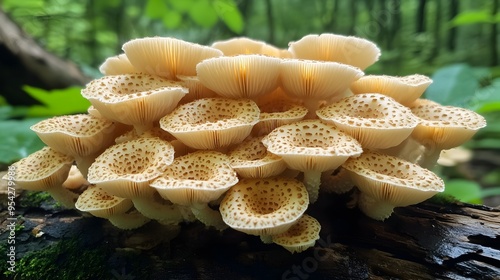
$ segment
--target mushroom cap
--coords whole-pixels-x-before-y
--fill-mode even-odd
[[[319,234],[321,229],[321,225],[316,219],[311,216],[304,214],[300,219],[285,232],[272,236],[273,243],[277,244],[283,247],[287,250],[292,253],[302,252],[311,247],[313,247],[316,242],[320,237]]]
[[[266,44],[265,42],[245,37],[238,37],[225,40],[217,41],[212,44],[211,47],[222,51],[223,55],[226,56],[244,55],[253,54],[262,54],[262,49]]]
[[[107,58],[104,62],[99,68],[99,70],[102,74],[107,75],[113,75],[128,74],[132,73],[139,72],[130,62],[125,54],[121,54],[119,55]]]
[[[101,118],[95,117],[92,115],[80,114],[72,115],[58,116],[43,120],[30,127],[39,137],[44,143],[53,149],[61,153],[75,157],[80,157],[91,156],[112,144],[116,135],[114,122]]]
[[[308,112],[307,108],[301,105],[285,100],[274,100],[263,105],[259,106],[260,110],[260,115],[259,122],[254,126],[253,130],[253,134],[257,136],[264,135],[269,133],[276,128],[283,125],[299,121],[305,118]]]
[[[406,206],[419,203],[431,197],[436,193],[444,191],[444,181],[431,171],[418,165],[393,156],[386,155],[375,152],[367,152],[356,158],[352,158],[346,161],[342,166],[349,171],[351,178],[358,188],[365,194],[379,201],[383,201],[395,206]]]
[[[127,198],[144,197],[151,196],[156,191],[148,186],[150,182],[161,175],[173,161],[174,155],[174,148],[170,143],[159,138],[151,138],[147,137],[127,141],[110,147],[97,157],[95,161],[89,168],[87,180],[91,183],[103,188],[108,193],[115,196]]]
[[[68,176],[64,182],[62,183],[62,187],[67,189],[76,191],[81,188],[85,188],[89,186],[89,183],[80,171],[76,165],[72,165],[69,172]]]
[[[361,94],[348,97],[324,107],[316,111],[317,116],[325,122],[333,124],[340,129],[358,140],[364,148],[369,149],[376,148],[383,149],[395,146],[399,144],[408,137],[415,128],[419,121],[408,108],[400,104],[390,97],[381,94],[371,93]]]
[[[261,140],[268,151],[281,157],[287,164],[290,168],[301,171],[315,170],[321,172],[335,169],[347,160],[350,156],[359,156],[362,152],[362,147],[354,138],[342,132],[334,126],[323,123],[319,120],[303,120],[298,122],[281,126],[277,128]]]
[[[163,198],[169,200],[174,203],[187,206],[195,204],[204,203],[204,204],[217,199],[232,186],[238,182],[238,178],[236,173],[229,164],[229,159],[225,154],[214,151],[198,151],[176,158],[173,162],[164,172],[163,174],[152,182],[150,186],[156,189]]]
[[[273,235],[282,233],[288,230],[303,215],[309,204],[308,193],[303,183],[295,179],[278,177],[261,179],[242,179],[238,183],[228,190],[221,203],[219,209],[224,222],[230,227],[238,231],[253,235]]]
[[[229,98],[254,98],[272,91],[278,87],[280,59],[262,55],[239,55],[228,57],[217,57],[205,60],[201,62],[196,66],[197,74],[201,83],[221,96]]]
[[[266,148],[261,141],[262,137],[257,137],[253,138],[248,138],[233,149],[228,154],[231,166],[242,178],[265,178],[279,175],[286,169],[286,165],[282,158],[273,154],[268,152]]]
[[[354,94],[369,93],[378,93],[386,95],[393,98],[398,102],[406,106],[410,105],[422,95],[427,88],[432,83],[432,79],[426,76],[417,74],[400,77],[381,75],[368,75],[360,78],[351,85],[351,89]]]
[[[350,87],[351,83],[360,78],[364,73],[358,68],[345,64],[327,61],[321,61],[294,59],[286,59],[281,62],[280,69],[281,86],[287,94],[293,97],[302,99],[323,100],[327,100],[335,96],[342,94]]]
[[[82,95],[89,100],[92,104],[100,113],[105,118],[129,125],[148,125],[156,121],[173,110],[184,95],[188,94],[188,89],[184,88],[178,83],[147,74],[141,73],[129,74],[107,76],[91,81],[82,91]]]
[[[160,120],[160,127],[170,133],[179,140],[188,146],[197,149],[214,149],[222,147],[226,147],[232,144],[241,142],[249,135],[253,126],[259,121],[259,109],[255,102],[247,99],[236,100],[220,98],[204,98],[179,106],[171,113],[167,115]]]
[[[218,95],[213,91],[209,89],[202,84],[197,76],[184,76],[178,75],[177,77],[181,82],[182,86],[188,89],[189,93],[184,96],[179,103],[178,105],[188,103],[195,100],[205,98],[218,97]]]
[[[25,190],[40,191],[45,191],[53,187],[60,187],[62,183],[66,180],[73,162],[73,158],[69,156],[56,151],[49,147],[45,147],[40,150],[35,152],[11,165],[15,170],[15,176],[14,180],[17,186]]]
[[[295,42],[291,42],[289,45],[289,50],[293,55],[294,58],[314,60],[333,61],[351,65],[359,68],[363,70],[377,61],[381,53],[379,48],[372,42],[368,40],[351,36],[345,36],[326,33],[318,35],[307,35]]]
[[[422,105],[411,109],[414,115],[420,118],[420,122],[413,132],[411,136],[421,143],[426,146],[431,146],[437,149],[450,149],[461,145],[467,141],[481,128],[486,127],[486,120],[480,115],[470,110],[462,108],[450,106],[432,105]]]
[[[148,37],[146,38],[135,39],[125,43],[122,48],[127,56],[131,64],[139,71],[175,80],[177,75],[196,76],[196,65],[200,62],[208,58],[221,56],[222,52],[217,49],[169,37]]]
[[[97,186],[91,185],[85,191],[81,193],[77,200],[75,204],[75,208],[83,212],[87,212],[97,217],[103,218],[107,218],[116,214],[122,214],[128,211],[134,205],[130,199],[122,198],[110,195],[101,188]]]

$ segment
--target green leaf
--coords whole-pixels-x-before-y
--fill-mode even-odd
[[[483,198],[493,196],[500,196],[500,187],[489,187],[491,188],[486,188],[481,191],[481,194]]]
[[[21,117],[23,117],[27,115],[27,113],[28,109],[25,107],[15,107],[4,105],[5,106],[0,106],[0,120],[4,120],[12,118]]]
[[[44,105],[37,105],[31,106],[28,110],[28,116],[33,117],[49,116],[70,114],[86,112],[89,106],[91,105],[89,101],[82,97],[80,93],[81,89],[80,87],[72,87],[64,89],[47,91],[42,89],[28,86],[23,86],[23,90],[27,92],[31,96],[42,103]]]
[[[168,10],[168,9],[164,0],[148,0],[146,4],[145,11],[147,16],[152,19],[161,19]]]
[[[495,19],[491,14],[489,11],[483,10],[485,11],[465,11],[460,13],[452,19],[450,23],[451,27],[476,24],[487,23],[492,23],[496,20]]]
[[[203,27],[209,28],[214,26],[218,20],[217,14],[216,12],[208,0],[196,0],[193,4],[189,11],[189,15],[192,20],[197,24]]]
[[[33,131],[31,131],[29,127],[43,119],[38,118],[34,119],[0,121],[0,131],[6,132],[0,139],[0,163],[9,164],[22,158],[44,147],[44,144]]]
[[[162,21],[165,27],[172,29],[173,29],[177,28],[180,24],[182,19],[182,17],[180,13],[175,11],[168,11],[163,15],[162,20]]]
[[[478,183],[471,181],[460,179],[455,179],[446,182],[444,194],[450,195],[454,197],[463,202],[474,203],[479,204],[482,202],[481,199],[482,198],[481,187]]]
[[[474,140],[470,141],[470,143],[466,146],[476,149],[498,149],[499,146],[500,148],[500,139],[488,138],[484,138],[486,139]]]
[[[169,5],[179,12],[188,12],[191,8],[193,4],[194,1],[192,0],[185,0],[181,1],[177,0],[170,0],[169,3]]]
[[[215,0],[213,4],[216,11],[218,15],[230,30],[238,34],[242,33],[244,28],[244,22],[243,17],[237,6],[233,0]]]

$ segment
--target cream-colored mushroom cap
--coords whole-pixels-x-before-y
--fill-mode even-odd
[[[118,214],[122,214],[128,211],[133,205],[131,200],[110,195],[101,188],[97,186],[91,185],[79,196],[77,201],[75,204],[75,208],[83,212],[87,212],[97,217],[104,218],[108,218],[111,216]]]
[[[213,91],[209,89],[202,84],[197,76],[182,76],[178,75],[177,77],[181,82],[182,86],[188,89],[189,93],[184,96],[178,104],[184,104],[198,99],[207,98],[218,97],[218,95]]]
[[[112,75],[127,74],[139,72],[130,62],[125,54],[121,54],[119,55],[107,58],[104,62],[99,68],[99,70],[102,74],[107,75]]]
[[[181,105],[160,120],[160,127],[173,135],[179,140],[188,146],[197,149],[215,149],[228,146],[232,144],[241,142],[249,135],[253,126],[259,121],[259,109],[255,102],[246,99],[238,100],[219,98],[205,98]]]
[[[365,149],[384,149],[398,145],[410,135],[417,125],[419,121],[412,113],[409,109],[395,101],[393,98],[381,94],[371,93],[361,94],[348,97],[324,107],[316,111],[317,116],[325,122],[333,124],[340,129],[358,140]]]
[[[306,214],[304,214],[297,222],[289,228],[286,232],[272,236],[272,242],[279,245],[283,247],[291,253],[295,253],[302,252],[311,247],[313,247],[317,240],[320,238],[319,233],[321,229],[320,223],[314,218]]]
[[[265,146],[261,142],[262,137],[249,138],[237,146],[228,153],[231,167],[243,178],[265,178],[279,175],[286,169],[286,165],[282,158],[273,154],[268,152]]]
[[[262,179],[242,179],[227,192],[219,207],[223,220],[228,226],[238,231],[253,235],[273,235],[282,233],[289,229],[303,215],[309,204],[308,195],[304,185],[299,181],[294,179],[277,177]]]
[[[146,38],[135,39],[127,42],[122,47],[130,62],[139,71],[175,80],[177,75],[196,76],[196,65],[203,60],[213,57],[217,57],[222,55],[221,51],[213,48],[169,37],[150,37]]]
[[[229,164],[229,158],[223,153],[212,151],[198,151],[176,158],[173,162],[164,172],[161,176],[154,180],[150,185],[157,190],[162,197],[174,203],[188,206],[200,203],[207,203],[217,199],[232,186],[238,182],[238,178],[236,173]]]
[[[295,59],[296,58],[314,60],[334,61],[358,67],[363,70],[377,61],[381,53],[379,48],[372,42],[368,40],[351,36],[345,36],[326,33],[318,35],[307,35],[295,42],[291,42],[289,45],[289,49]]]
[[[278,87],[280,59],[262,55],[240,55],[229,57],[217,57],[205,60],[200,63],[196,66],[197,74],[201,83],[221,96],[229,98],[254,98],[272,91]]]
[[[432,80],[426,76],[417,74],[400,77],[382,75],[368,75],[363,77],[351,84],[351,89],[354,94],[369,93],[378,93],[386,95],[393,98],[400,103],[406,106],[410,105],[422,95],[427,88],[432,82]]]
[[[253,129],[252,134],[256,136],[266,135],[276,128],[283,125],[295,122],[302,120],[306,116],[308,112],[307,108],[301,105],[294,103],[290,101],[282,100],[275,100],[259,106],[260,112],[259,122],[255,125]]]
[[[221,50],[225,56],[229,56],[255,54],[262,54],[262,49],[266,44],[265,42],[244,37],[238,37],[232,38],[227,40],[217,41],[212,44],[211,47]]]

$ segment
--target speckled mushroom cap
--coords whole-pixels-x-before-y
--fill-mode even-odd
[[[309,204],[308,194],[304,184],[296,179],[277,177],[262,179],[242,179],[227,192],[219,207],[223,220],[228,226],[238,231],[253,235],[273,235],[282,233],[289,229],[303,215]]]
[[[179,103],[178,105],[188,103],[195,100],[199,99],[206,98],[218,97],[218,95],[213,91],[209,89],[202,84],[197,76],[184,76],[178,75],[177,77],[181,82],[182,86],[188,89],[189,93],[184,96]]]
[[[297,222],[289,228],[286,232],[272,236],[273,243],[277,244],[283,247],[291,253],[295,253],[302,252],[309,248],[314,246],[315,242],[320,238],[319,234],[321,229],[321,225],[316,219],[311,216],[304,214]]]
[[[406,106],[408,106],[422,95],[427,88],[432,82],[432,80],[426,76],[417,74],[400,77],[382,75],[368,75],[363,77],[351,84],[351,89],[354,94],[369,93],[378,93],[386,95],[393,98],[398,102]]]
[[[154,194],[155,190],[149,187],[149,183],[163,173],[172,162],[174,157],[174,149],[170,143],[158,138],[148,138],[135,139],[111,146],[98,156],[93,164],[89,168],[87,180],[91,183],[103,188],[108,193],[115,196],[126,198],[133,198],[149,196]]]
[[[163,198],[169,200],[174,203],[187,206],[200,203],[207,203],[217,199],[232,186],[238,182],[238,178],[236,173],[229,164],[229,158],[223,153],[212,151],[198,151],[176,158],[173,162],[165,171],[161,176],[154,180],[151,184]]]
[[[139,72],[130,62],[125,54],[121,54],[119,55],[107,58],[104,62],[99,68],[99,70],[102,74],[107,75],[113,75],[128,74],[132,73]]]
[[[217,41],[212,44],[211,47],[222,51],[225,56],[245,55],[252,54],[262,54],[262,49],[266,44],[265,42],[244,37],[237,37],[226,40]]]
[[[377,200],[386,202],[395,206],[405,206],[419,203],[431,197],[436,193],[444,191],[444,181],[431,171],[413,163],[401,159],[396,157],[373,152],[367,152],[356,158],[351,158],[344,163],[343,167],[350,172],[351,178],[358,188],[367,195]]]
[[[345,162],[350,156],[359,156],[362,152],[362,147],[354,138],[342,132],[338,129],[331,125],[322,123],[320,120],[304,120],[298,122],[278,127],[262,139],[262,142],[268,151],[281,157],[287,164],[290,168],[301,171],[314,170],[322,172],[335,169]]]
[[[348,97],[324,107],[316,111],[317,116],[325,122],[333,124],[343,131],[357,139],[365,149],[372,149],[376,148],[383,149],[395,146],[399,144],[408,137],[417,125],[419,121],[412,113],[409,109],[395,101],[394,99],[381,94],[369,93],[365,94],[360,94]]]
[[[161,128],[169,132],[186,145],[196,149],[214,149],[228,146],[235,143],[239,143],[249,135],[253,126],[259,121],[259,109],[255,102],[247,99],[236,100],[220,98],[204,98],[179,106],[171,113],[160,120],[160,124]]]
[[[307,108],[301,105],[285,100],[276,100],[264,104],[259,106],[260,110],[260,115],[259,122],[254,126],[252,134],[256,136],[266,135],[279,126],[291,123],[302,120],[306,116],[308,112]]]
[[[75,157],[82,157],[92,155],[109,146],[114,142],[115,134],[115,126],[113,122],[102,118],[98,118],[91,115],[81,114],[73,115],[57,116],[39,122],[30,127],[46,145],[59,152]]]
[[[67,178],[73,162],[73,158],[56,151],[49,147],[45,147],[40,150],[35,152],[11,165],[15,172],[14,181],[18,187],[28,190],[37,191],[44,191],[54,187],[59,187]]]
[[[462,108],[450,106],[432,105],[422,105],[411,109],[414,115],[421,119],[419,124],[412,133],[412,137],[426,146],[430,145],[437,149],[448,149],[459,146],[467,141],[481,128],[486,127],[486,122],[484,117],[472,111]]]
[[[359,68],[363,70],[377,61],[381,53],[379,48],[373,43],[365,39],[349,36],[336,35],[336,34],[323,33],[319,35],[307,35],[295,42],[291,42],[289,45],[289,49],[295,59],[296,58],[314,60],[333,61],[351,65]]]
[[[138,73],[139,74],[130,74],[107,76],[91,81],[82,91],[82,95],[89,100],[92,104],[101,114],[105,118],[126,124],[136,126],[149,125],[172,111],[184,95],[188,93],[188,90],[177,83],[157,77],[151,75]]]
[[[113,215],[118,214],[122,214],[128,211],[133,205],[131,200],[110,195],[101,188],[97,186],[91,185],[79,196],[75,204],[76,209],[80,210],[80,211],[89,213],[97,217],[104,218],[108,218]]]
[[[243,178],[265,178],[279,175],[286,169],[286,165],[282,158],[273,154],[268,152],[265,146],[261,142],[263,136],[259,137],[249,138],[237,146],[228,153],[231,167]]]
[[[169,37],[148,37],[146,38],[135,39],[125,43],[122,48],[133,66],[139,71],[175,80],[177,75],[196,76],[196,65],[205,59],[222,55],[222,51],[213,48]]]
[[[282,61],[280,68],[280,73],[281,85],[287,94],[293,97],[302,99],[327,100],[344,93],[354,81],[360,78],[364,73],[358,68],[345,64],[327,61],[321,61],[294,59],[287,59]]]
[[[229,98],[255,98],[259,96],[270,92],[277,88],[279,84],[279,71],[280,59],[262,55],[239,55],[228,57],[217,57],[205,60],[200,63],[196,66],[197,74],[202,84],[217,93],[218,95]]]

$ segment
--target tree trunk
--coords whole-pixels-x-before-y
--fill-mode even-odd
[[[273,9],[272,4],[272,0],[265,0],[266,8],[266,12],[268,27],[268,38],[267,42],[271,44],[275,44],[275,40],[274,23]]]
[[[415,32],[418,33],[422,33],[426,31],[425,16],[426,12],[426,8],[427,0],[419,0],[416,15],[416,28]]]
[[[449,51],[455,51],[457,32],[457,28],[455,27],[450,27],[448,33],[447,42],[446,46]],[[452,20],[454,17],[458,15],[459,11],[459,0],[450,0],[449,7],[449,11],[448,20]]]
[[[498,46],[497,41],[497,25],[496,23],[492,23],[491,25],[490,42],[491,62],[490,66],[496,66],[498,65],[498,61],[497,46]],[[494,18],[497,13],[498,8],[499,4],[499,0],[493,0],[491,13]]]

